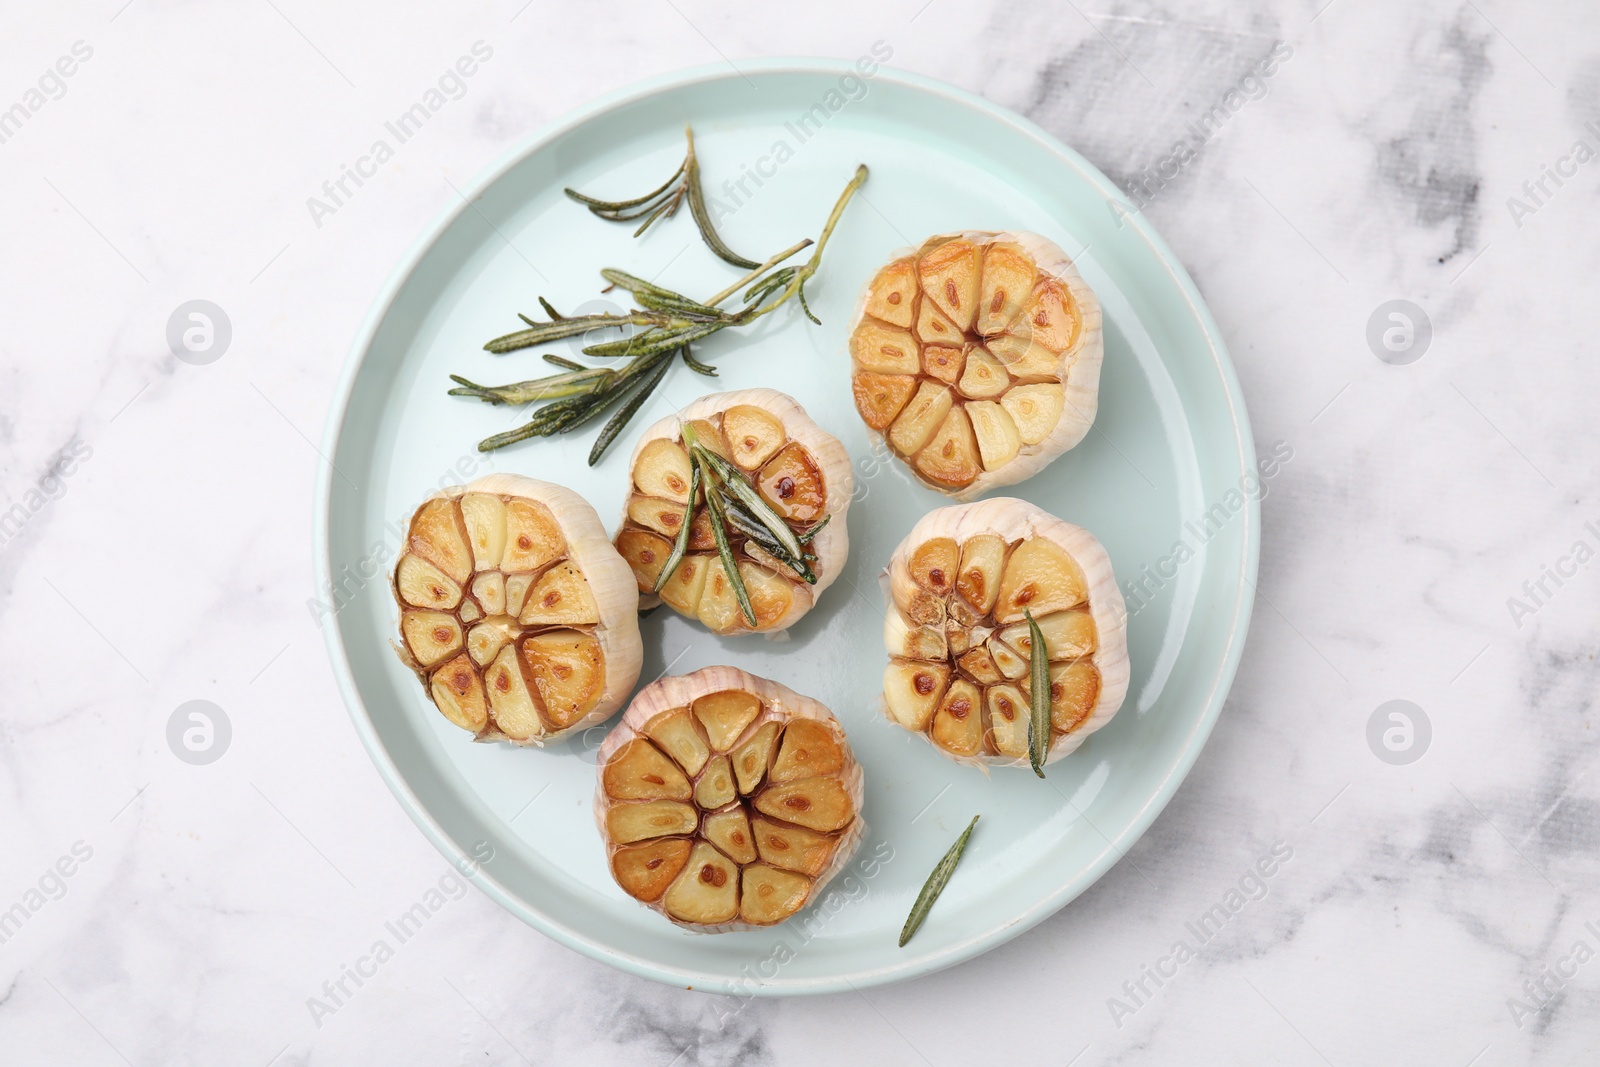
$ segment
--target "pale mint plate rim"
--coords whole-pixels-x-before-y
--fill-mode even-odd
[[[1187,776],[1214,727],[1238,668],[1249,627],[1259,564],[1260,502],[1251,494],[1241,514],[1240,550],[1243,557],[1226,645],[1203,710],[1173,764],[1132,820],[1090,863],[1023,912],[934,956],[846,974],[754,987],[713,974],[663,965],[580,935],[505,888],[462,853],[412,789],[380,739],[357,685],[338,625],[322,626],[338,687],[363,745],[391,792],[433,845],[493,900],[540,932],[587,956],[645,978],[704,991],[764,996],[810,995],[849,991],[923,976],[978,956],[1033,927],[1086,891],[1146,832]],[[332,463],[361,368],[376,333],[402,288],[431,248],[480,195],[528,156],[558,137],[618,107],[662,91],[705,82],[780,73],[843,75],[856,69],[847,59],[775,57],[694,67],[665,73],[602,95],[522,138],[461,189],[458,201],[443,210],[409,246],[372,303],[345,358],[322,437],[323,464],[319,467],[313,518],[315,591],[328,587],[332,573],[330,522],[335,477]],[[1203,298],[1173,252],[1119,190],[1093,164],[1033,122],[977,94],[922,75],[885,66],[874,75],[974,109],[1039,143],[1121,210],[1121,221],[1149,246],[1195,318],[1223,386],[1238,458],[1253,463],[1254,447],[1241,387],[1219,330]]]

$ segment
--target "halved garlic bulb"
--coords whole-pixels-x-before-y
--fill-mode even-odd
[[[839,441],[816,425],[793,398],[769,388],[706,395],[643,432],[631,460],[631,489],[615,544],[632,568],[644,609],[663,603],[721,635],[784,630],[805,614],[839,574],[848,553],[846,514],[854,489],[850,459]],[[685,427],[696,442],[714,455],[726,477],[738,480],[798,541],[815,584],[773,554],[782,550],[749,534],[752,509],[743,505],[723,524],[755,621],[746,616],[719,552],[703,485],[696,493],[692,514],[689,505],[692,471]],[[685,553],[655,594],[662,568],[669,562],[685,520],[691,524]]]
[[[1051,743],[1046,763],[1061,758],[1106,724],[1121,706],[1129,683],[1125,607],[1105,550],[1091,534],[1022,500],[1004,497],[937,509],[922,518],[897,548],[885,573],[890,601],[883,632],[890,660],[884,675],[884,706],[891,720],[928,738],[941,753],[957,761],[1029,766],[1030,659],[1032,648],[1025,612],[1030,610],[1044,637],[1049,658]]]
[[[440,713],[478,739],[536,746],[606,719],[622,706],[636,684],[642,660],[636,587],[628,567],[610,543],[595,510],[579,495],[558,485],[510,474],[493,474],[434,495],[415,511],[393,577],[393,592],[400,607],[401,659],[415,671]]]
[[[599,780],[594,809],[614,878],[625,892],[680,925],[707,933],[752,928],[783,922],[815,898],[848,861],[862,837],[862,773],[840,724],[826,707],[779,684],[731,667],[713,666],[685,676],[663,678],[640,691],[599,750]]]
[[[1103,350],[1100,303],[1066,254],[1049,240],[1030,232],[971,232],[933,236],[915,251],[901,251],[866,284],[850,326],[855,405],[866,424],[927,485],[961,501],[1028,478],[1083,439],[1095,418]]]

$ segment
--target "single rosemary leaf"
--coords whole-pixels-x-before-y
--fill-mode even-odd
[[[975,814],[967,827],[935,867],[920,892],[899,935],[898,947],[904,947],[920,928],[934,904],[948,883],[958,864],[979,817]]]
[[[538,298],[540,304],[552,321],[561,321],[565,318],[558,312],[554,308],[543,295]],[[523,321],[529,321],[525,316]],[[529,325],[535,325],[531,321]]]
[[[484,387],[457,375],[451,375],[451,379],[458,383],[458,388],[449,389],[449,395],[472,396],[493,404],[523,404],[541,400],[550,400],[589,393],[605,378],[616,372],[603,368],[583,368],[577,371],[496,387]]]
[[[805,297],[803,282],[796,288],[796,294],[803,313],[816,325],[822,325],[821,320],[811,311]]]
[[[1030,700],[1029,745],[1030,762],[1035,773],[1041,779],[1045,777],[1044,766],[1049,753],[1051,737],[1050,698],[1051,684],[1048,671],[1048,651],[1043,633],[1028,609],[1024,613],[1029,626],[1030,648]]]
[[[725,527],[726,521],[718,495],[712,485],[708,485],[705,496],[711,520],[711,526],[721,560],[743,614],[750,626],[757,626],[757,618],[732,551]]]
[[[782,545],[791,556],[798,559],[803,555],[803,550],[795,533],[786,523],[745,479],[742,473],[727,460],[715,453],[705,449],[701,449],[704,460],[716,473],[729,492],[745,506],[754,518],[770,531],[772,538]]]
[[[589,369],[582,364],[573,360],[557,355],[547,353],[542,356],[543,359],[551,364],[572,370],[585,370]]]
[[[652,593],[659,593],[681,561],[686,552],[690,537],[695,498],[702,484],[701,466],[691,460],[691,479],[687,503],[685,507],[684,516],[671,553],[662,568],[652,589]]]
[[[831,519],[831,513],[826,515],[803,533],[797,535],[798,542],[802,545],[809,544],[821,531],[828,523]]]
[[[635,294],[645,293],[692,302],[682,294],[665,288],[626,272],[612,268],[603,268],[600,273],[611,284]]]
[[[697,373],[710,377],[719,377],[716,367],[700,362],[691,355],[689,346],[685,345],[681,350],[681,357],[685,365]]]
[[[705,244],[715,255],[734,266],[749,270],[758,268],[760,264],[740,256],[729,248],[717,232],[707,210],[700,181],[700,169],[694,147],[692,128],[686,127],[687,150],[685,182],[690,211]]]
[[[655,222],[661,217],[674,215],[678,202],[678,197],[673,197],[663,202],[654,209],[636,229],[632,235],[636,238],[640,236]],[[610,216],[621,221],[622,216]],[[634,216],[630,216],[626,221],[631,221]]]
[[[484,345],[485,350],[497,353],[503,353],[542,343],[579,335],[598,328],[631,324],[648,325],[654,320],[638,315],[621,316],[605,314],[564,318],[548,323],[536,324],[528,329],[497,337]]]
[[[671,366],[671,360],[669,356],[661,361],[638,389],[612,417],[596,438],[588,458],[588,465],[593,466],[602,458],[606,450],[657,388]]]
[[[623,201],[605,201],[578,192],[570,187],[563,191],[568,197],[593,209],[612,212],[618,211],[644,204],[666,193],[684,172],[684,164],[680,162],[679,166],[662,186],[643,196]]]

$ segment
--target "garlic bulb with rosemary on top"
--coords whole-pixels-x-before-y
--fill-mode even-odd
[[[1100,303],[1066,254],[1049,240],[1030,232],[969,232],[931,237],[918,250],[901,252],[866,284],[851,324],[852,385],[857,408],[865,423],[923,483],[960,501],[1026,479],[1082,440],[1095,419],[1103,351]]]
[[[480,740],[539,745],[608,718],[626,701],[638,679],[643,653],[637,618],[637,591],[630,569],[613,548],[595,511],[581,496],[561,486],[515,475],[490,474],[464,487],[448,488],[425,501],[414,514],[393,577],[393,591],[400,608],[401,658],[416,674],[442,715]]]
[[[1062,758],[1108,722],[1123,703],[1129,681],[1125,606],[1105,550],[1091,534],[1018,498],[996,498],[940,508],[923,517],[896,549],[884,574],[890,601],[883,634],[890,660],[884,675],[884,704],[889,717],[904,728],[924,734],[941,753],[957,761],[1028,766],[1033,647],[1029,615],[1043,637],[1049,684],[1049,746],[1039,748],[1040,765]]]
[[[862,773],[841,726],[826,707],[779,684],[731,667],[713,666],[682,677],[666,677],[641,690],[600,748],[595,812],[613,876],[624,891],[679,925],[707,933],[773,925],[800,911],[844,867],[862,838]]]
[[[648,429],[639,439],[630,464],[631,489],[615,544],[636,576],[643,608],[661,602],[719,634],[780,631],[798,621],[837,577],[849,551],[845,517],[854,489],[850,459],[838,440],[818,427],[793,398],[769,388],[706,395]]]

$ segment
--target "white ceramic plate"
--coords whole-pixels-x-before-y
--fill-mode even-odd
[[[1073,899],[1123,855],[1172,796],[1211,731],[1236,667],[1249,618],[1257,560],[1258,508],[1247,492],[1256,464],[1239,388],[1215,326],[1181,265],[1098,171],[1035,126],[967,92],[888,69],[864,79],[838,61],[786,60],[673,74],[602,100],[530,138],[474,184],[398,266],[354,344],[329,423],[317,513],[319,590],[336,580],[344,604],[324,622],[333,663],[359,733],[393,791],[430,839],[510,911],[566,945],[639,975],[701,989],[762,994],[816,993],[891,982],[963,961],[1024,931]],[[511,425],[504,411],[446,395],[450,372],[493,385],[545,373],[533,352],[491,357],[481,343],[513,328],[541,294],[567,314],[601,299],[598,269],[611,265],[703,297],[738,275],[704,249],[685,211],[638,240],[563,197],[562,186],[627,197],[655,187],[676,167],[689,121],[726,241],[755,259],[815,233],[858,162],[872,175],[844,217],[809,296],[821,328],[787,308],[747,334],[720,333],[695,353],[722,370],[716,383],[677,367],[633,425],[634,432],[706,391],[768,385],[788,390],[852,452],[861,489],[849,515],[852,555],[843,580],[782,640],[715,637],[664,610],[645,619],[645,678],[728,662],[819,698],[840,716],[865,771],[867,833],[857,860],[806,912],[770,931],[707,936],[684,932],[627,898],[612,881],[589,813],[600,732],[541,751],[475,744],[438,714],[389,646],[397,614],[386,583],[406,517],[431,490],[498,469],[560,482],[584,494],[609,524],[624,500],[631,432],[592,470],[585,462],[593,430],[479,456],[474,442]],[[1099,535],[1121,578],[1145,581],[1148,603],[1131,602],[1132,689],[1120,715],[1041,782],[1025,770],[982,771],[953,764],[878,714],[883,606],[876,575],[916,518],[945,501],[873,454],[851,400],[844,329],[858,288],[892,251],[940,231],[1035,229],[1072,254],[1104,306],[1106,352],[1098,423],[1084,443],[1013,492]],[[957,874],[911,945],[895,947],[904,917],[931,867],[975,812],[984,816]],[[1171,562],[1180,541],[1193,557]]]

